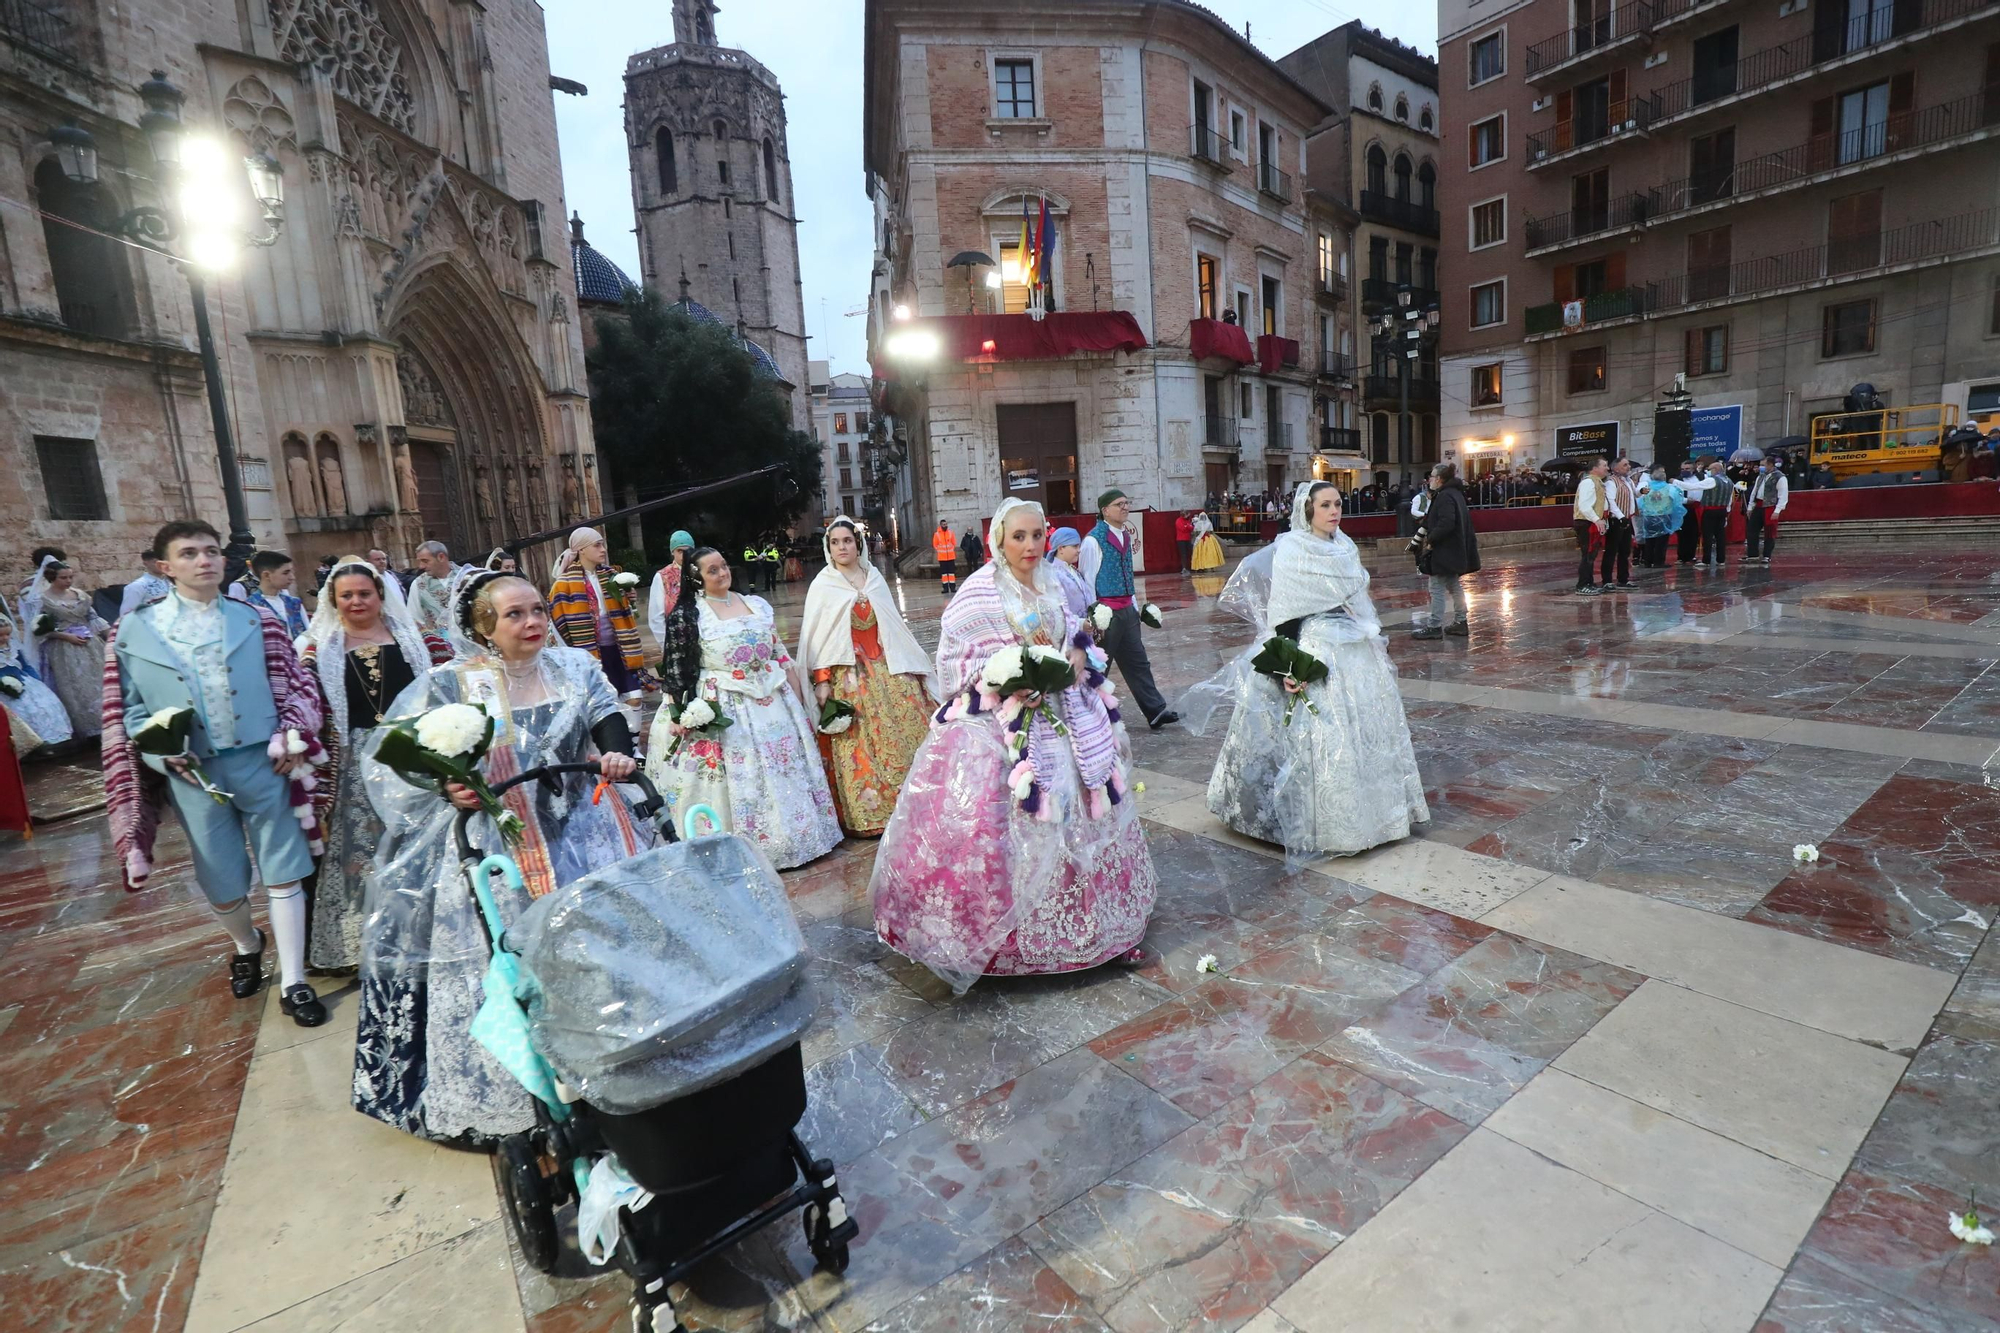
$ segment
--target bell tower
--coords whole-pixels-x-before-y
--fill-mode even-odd
[[[710,0],[673,0],[673,31],[676,44],[715,47],[714,17],[719,7]]]

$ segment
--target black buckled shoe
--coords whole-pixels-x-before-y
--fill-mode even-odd
[[[1157,731],[1180,720],[1178,713],[1169,709],[1150,721],[1149,726],[1151,730]]]
[[[230,987],[233,995],[239,999],[251,998],[260,991],[263,981],[263,954],[268,938],[259,929],[257,951],[247,954],[233,954],[229,965]]]
[[[283,989],[280,996],[281,1011],[292,1019],[298,1026],[310,1028],[319,1026],[327,1020],[328,1014],[324,1004],[308,984],[299,983]]]

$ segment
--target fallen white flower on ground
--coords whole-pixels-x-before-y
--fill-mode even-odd
[[[1206,973],[1219,972],[1216,955],[1210,954],[1204,954],[1197,962],[1196,969],[1198,973]]]
[[[1964,1242],[1989,1246],[1994,1243],[1995,1233],[1991,1228],[1983,1224],[1976,1212],[1969,1209],[1965,1214],[1949,1214],[1950,1229],[1955,1237]]]
[[[1795,861],[1803,863],[1812,862],[1817,862],[1819,858],[1818,848],[1812,844],[1801,843],[1794,846],[1792,850]]]

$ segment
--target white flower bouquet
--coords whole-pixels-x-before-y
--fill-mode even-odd
[[[640,581],[638,574],[626,571],[621,571],[614,575],[613,582],[619,587],[629,589],[637,586]]]
[[[1149,602],[1143,605],[1140,616],[1142,623],[1151,628],[1159,629],[1163,627],[1163,614],[1156,604]]]
[[[0,691],[11,697],[19,698],[24,694],[24,685],[21,679],[10,676],[0,676]]]
[[[682,729],[676,735],[665,756],[666,760],[671,761],[690,738],[716,735],[733,724],[733,720],[721,712],[716,703],[697,697],[671,713],[672,720]]]
[[[1108,630],[1113,620],[1113,610],[1100,602],[1092,604],[1088,611],[1088,620],[1094,632],[1100,635]]]
[[[184,772],[217,804],[228,804],[233,794],[218,789],[207,778],[189,752],[189,740],[196,715],[193,706],[162,709],[154,713],[130,738],[139,752],[168,760],[182,760],[185,764]]]
[[[849,729],[856,714],[853,705],[843,700],[829,697],[821,707],[816,727],[821,734],[832,735],[842,734]]]
[[[417,716],[386,722],[376,758],[410,781],[441,791],[447,781],[470,788],[479,798],[482,809],[493,820],[509,843],[517,843],[525,828],[519,816],[505,807],[477,769],[491,745],[496,721],[484,710],[467,703],[445,704]]]

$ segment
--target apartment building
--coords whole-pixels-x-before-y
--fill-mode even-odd
[[[869,382],[866,376],[850,373],[830,374],[827,360],[808,360],[809,406],[812,433],[821,448],[823,496],[814,522],[817,527],[839,513],[880,523],[879,513],[871,515],[874,502],[866,457],[870,426]]]
[[[942,517],[956,529],[990,515],[1003,494],[1039,500],[1053,513],[1076,513],[1112,485],[1127,490],[1142,509],[1188,508],[1221,491],[1282,489],[1314,472],[1313,416],[1319,341],[1318,255],[1300,185],[1305,137],[1331,110],[1210,12],[1179,0],[1061,4],[871,0],[866,11],[864,166],[876,207],[878,251],[870,303],[870,353],[895,442],[906,443],[925,530]],[[1024,211],[1039,225],[1045,203],[1053,247],[1031,288],[1020,248]]]
[[[1332,30],[1279,60],[1279,65],[1337,111],[1309,135],[1307,178],[1312,191],[1329,199],[1352,223],[1352,267],[1360,273],[1360,305],[1340,351],[1342,377],[1331,381],[1334,438],[1359,455],[1355,467],[1372,480],[1412,480],[1439,458],[1439,383],[1435,343],[1427,332],[1415,341],[1419,355],[1409,359],[1402,328],[1382,338],[1370,334],[1370,320],[1390,311],[1425,310],[1438,304],[1440,117],[1437,62],[1355,20]],[[1340,271],[1344,281],[1350,260],[1343,254]]]
[[[1694,450],[1709,453],[1804,432],[1857,382],[1871,382],[1890,407],[1945,402],[1978,415],[2000,408],[2000,5],[1979,0],[1646,0],[1611,7],[1593,0],[1534,0],[1512,5],[1440,0],[1440,62],[1447,164],[1440,272],[1444,293],[1441,347],[1445,449],[1472,470],[1614,448],[1651,458],[1654,406],[1681,375],[1696,407]]]

